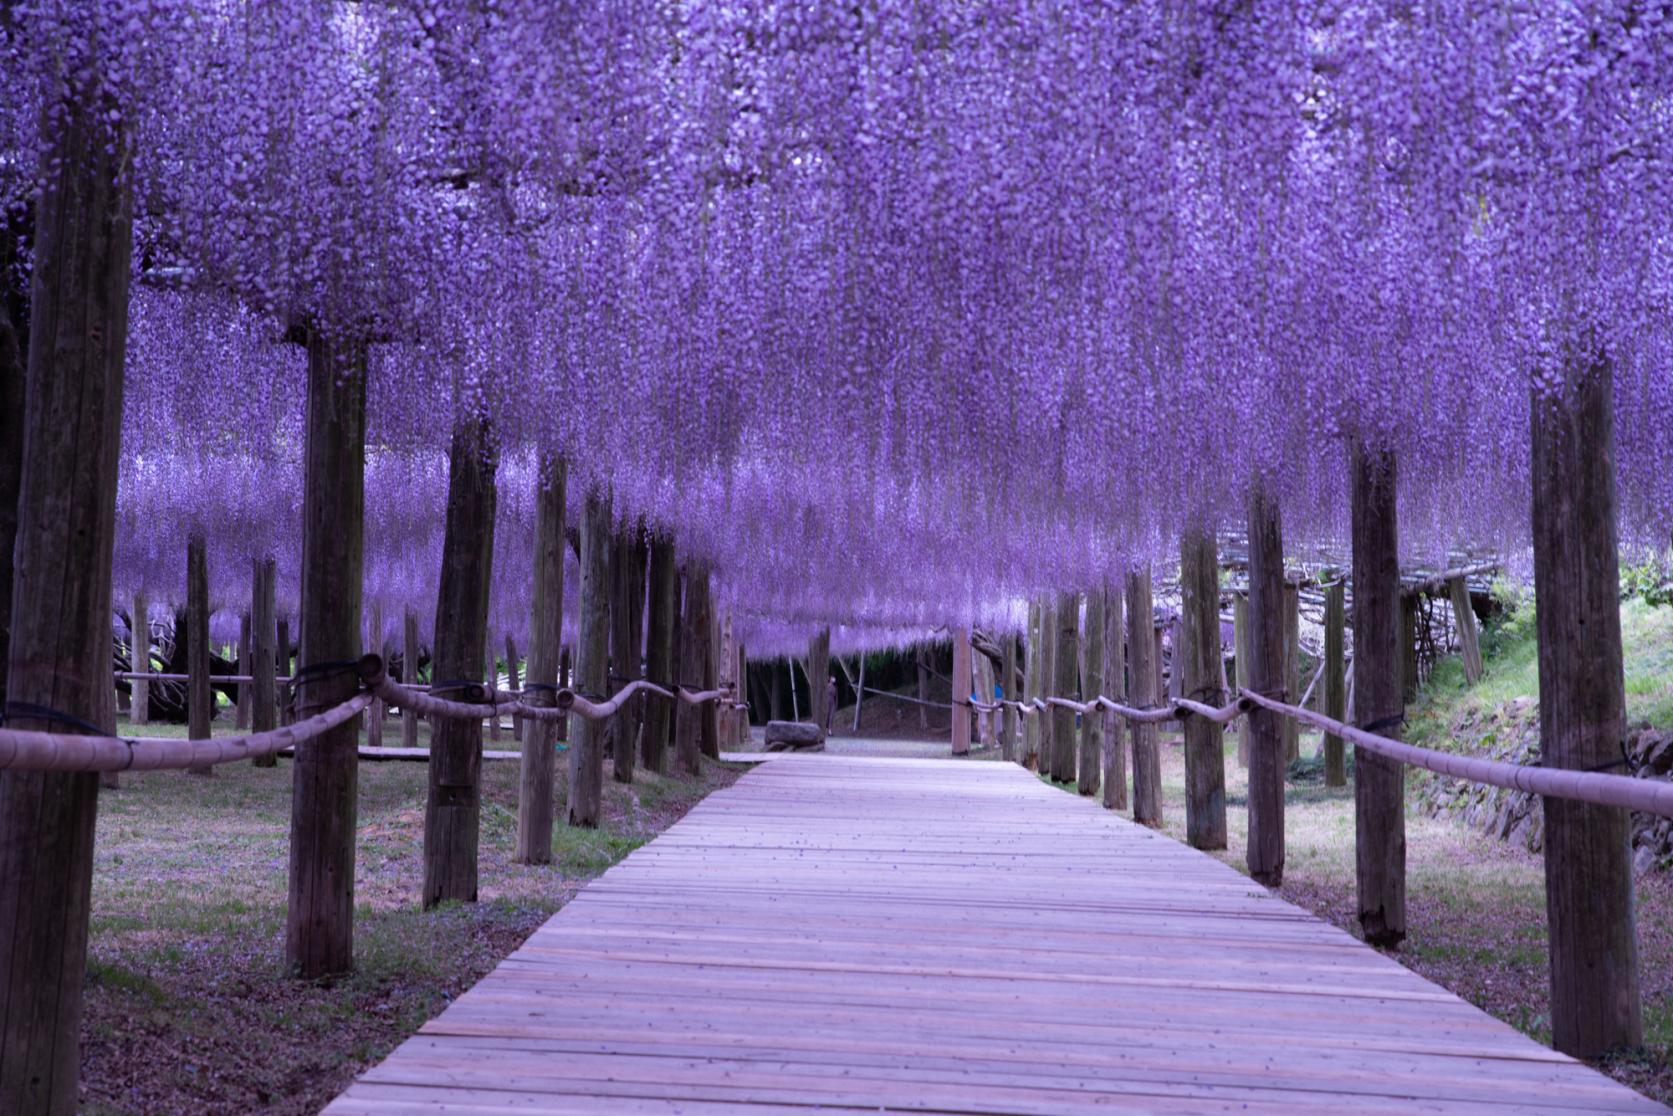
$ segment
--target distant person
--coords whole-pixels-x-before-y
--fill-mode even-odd
[[[827,694],[827,706],[824,730],[827,736],[831,733],[837,703],[838,689],[836,677],[833,673],[828,679]]]

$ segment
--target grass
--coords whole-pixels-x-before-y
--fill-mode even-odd
[[[556,829],[550,867],[513,864],[518,764],[497,760],[483,763],[479,902],[418,910],[427,766],[409,762],[361,764],[356,852],[355,971],[337,980],[309,984],[288,978],[282,963],[289,848],[291,764],[282,758],[277,770],[230,763],[208,778],[168,772],[123,776],[121,789],[100,794],[83,1044],[83,1113],[312,1113],[502,959],[584,884],[672,823],[706,793],[736,777],[723,765],[707,765],[700,779],[640,773],[631,786],[606,778],[602,825],[596,830]],[[180,726],[148,726],[148,734],[182,733]],[[561,804],[567,791],[561,771],[555,791]]]

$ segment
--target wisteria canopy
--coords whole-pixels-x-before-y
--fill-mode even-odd
[[[1416,557],[1466,541],[1521,545],[1529,532],[1529,398],[1569,362],[1606,360],[1615,380],[1622,542],[1665,547],[1673,522],[1673,14],[1667,3],[1474,0],[1217,0],[786,3],[781,0],[510,0],[335,3],[318,0],[32,0],[0,7],[0,204],[25,207],[65,75],[95,73],[128,145],[137,221],[115,567],[118,589],[181,597],[186,531],[204,529],[220,602],[246,599],[251,555],[277,556],[282,599],[296,599],[305,357],[286,332],[304,320],[370,341],[365,588],[394,629],[404,608],[431,609],[439,570],[449,433],[459,415],[486,414],[500,451],[493,626],[526,626],[536,474],[542,453],[566,455],[572,493],[607,484],[615,515],[672,533],[684,555],[706,558],[751,647],[800,641],[816,622],[865,629],[1007,619],[1018,596],[1090,585],[1136,562],[1167,560],[1186,524],[1236,522],[1249,480],[1262,475],[1278,498],[1291,546],[1339,538],[1347,521],[1348,441],[1363,438],[1398,451],[1403,545]]]

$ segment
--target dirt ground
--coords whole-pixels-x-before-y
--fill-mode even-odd
[[[422,912],[417,907],[427,767],[417,762],[361,763],[359,778],[359,835],[356,860],[356,971],[346,978],[318,984],[291,980],[282,967],[291,776],[288,759],[275,770],[228,764],[207,779],[174,772],[124,776],[121,789],[101,793],[83,1038],[82,1111],[89,1114],[312,1113],[493,967],[589,880],[671,824],[704,795],[738,777],[731,766],[707,764],[700,779],[639,774],[631,787],[605,777],[604,822],[596,832],[558,826],[551,867],[512,864],[518,763],[484,762],[479,901]],[[558,802],[567,794],[559,758]]]

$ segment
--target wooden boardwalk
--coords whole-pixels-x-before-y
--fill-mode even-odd
[[[329,1106],[327,1113],[951,1113],[1647,1113],[1667,1110],[1540,1045],[1214,861],[1001,763],[869,759],[811,755],[774,758],[698,806],[683,820],[590,885],[503,964]]]

